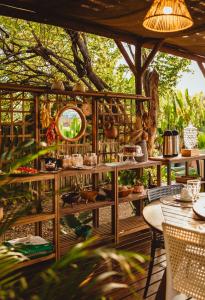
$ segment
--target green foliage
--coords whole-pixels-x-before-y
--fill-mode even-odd
[[[87,239],[91,236],[92,232],[92,226],[89,225],[90,222],[92,222],[92,216],[90,212],[83,212],[78,215],[79,216],[73,215],[67,215],[63,217],[61,221],[63,226],[63,230],[66,235],[67,233],[66,229],[68,229],[68,227],[74,230],[74,233],[79,237],[83,237],[81,238]]]
[[[204,132],[200,132],[198,136],[198,148],[201,149],[205,149],[205,133]]]
[[[144,187],[148,187],[149,185],[150,169],[144,169],[143,175],[137,178],[136,171],[132,170],[127,170],[121,171],[118,180],[119,184],[122,185],[134,186],[137,182],[141,182],[144,186]]]
[[[12,298],[15,294],[13,287],[17,282],[20,288],[24,283],[25,285],[25,279],[18,271],[14,273],[15,268],[17,267],[19,263],[24,261],[28,259],[23,255],[19,253],[12,251],[11,251],[6,247],[2,245],[0,245],[0,271],[1,269],[0,276],[0,299],[12,299]]]
[[[183,95],[181,91],[167,93],[161,100],[160,110],[159,114],[158,123],[158,132],[160,136],[167,128],[173,129],[176,128],[179,132],[182,138],[183,130],[190,122],[199,129],[204,127],[205,123],[205,102],[204,98],[203,93],[197,94],[192,97],[189,94],[187,89]],[[162,140],[159,136],[158,143],[162,143]]]
[[[168,94],[166,93],[174,90],[184,71],[185,72],[190,72],[189,66],[190,64],[190,60],[185,59],[171,55],[169,55],[165,53],[159,52],[156,56],[152,64],[152,67],[156,69],[159,75],[159,92],[160,96],[162,96]]]
[[[66,123],[66,127],[63,123],[60,123],[60,130],[63,136],[64,136],[68,138],[74,138],[79,134],[81,127],[81,119],[80,119],[76,117],[72,118],[71,124],[68,127]]]
[[[70,69],[76,70],[73,57],[70,38],[64,29],[57,27],[4,17],[0,17],[3,30],[9,34],[6,39],[0,39],[1,48],[7,51],[0,53],[1,68],[0,73],[1,82],[21,82],[33,84],[50,85],[55,77],[66,82],[69,80],[64,69],[68,70],[76,82],[78,78],[75,73]],[[135,81],[134,77],[113,40],[91,34],[87,34],[87,45],[94,72],[107,83],[113,91],[131,93],[135,93]],[[166,91],[174,88],[182,73],[189,70],[190,61],[162,53],[159,53],[154,60],[152,66],[159,72],[160,76],[159,87],[160,95],[163,95]],[[34,51],[38,45],[39,40],[43,48],[47,49],[49,58],[53,61],[44,59],[40,52],[38,56]],[[69,68],[65,66],[64,62],[69,63]],[[130,47],[132,52],[131,56],[133,56],[134,48]],[[148,54],[149,50],[143,50]],[[5,34],[1,33],[4,38]],[[16,53],[14,56],[13,51]]]

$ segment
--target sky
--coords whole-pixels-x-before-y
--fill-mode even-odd
[[[179,90],[183,91],[187,88],[188,88],[189,94],[192,95],[193,95],[202,91],[204,94],[205,96],[205,78],[204,78],[202,73],[197,64],[197,63],[192,61],[191,66],[191,70],[193,71],[193,75],[192,73],[183,73],[182,77],[179,81],[177,87]]]

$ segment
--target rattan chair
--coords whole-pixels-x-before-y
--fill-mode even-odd
[[[144,291],[143,298],[145,299],[147,296],[148,291],[151,279],[154,263],[155,254],[157,249],[164,249],[164,241],[163,234],[157,230],[153,228],[152,231],[151,251],[150,256],[150,261],[148,271],[147,279]],[[183,184],[176,184],[172,185],[153,188],[148,190],[148,195],[147,193],[149,203],[153,201],[158,200],[162,197],[164,196],[175,195],[180,193],[182,188],[183,188]]]
[[[187,297],[191,297],[196,300],[205,300],[205,234],[192,230],[168,224],[163,224],[164,237],[165,241],[165,245],[167,261],[167,277],[166,300],[179,299],[187,299]]]

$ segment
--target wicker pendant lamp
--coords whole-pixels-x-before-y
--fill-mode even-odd
[[[174,32],[183,30],[188,28],[193,25],[193,21],[191,16],[188,10],[184,0],[154,0],[153,4],[147,13],[143,22],[143,25],[146,29],[158,32]]]

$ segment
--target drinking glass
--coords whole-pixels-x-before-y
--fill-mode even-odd
[[[192,201],[194,201],[194,203],[197,199],[199,195],[201,187],[201,181],[197,179],[198,180],[187,180],[187,186],[188,192],[189,190],[192,196]]]

